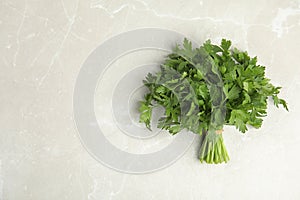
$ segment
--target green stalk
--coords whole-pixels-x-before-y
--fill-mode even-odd
[[[216,164],[224,162],[226,163],[229,159],[229,158],[223,139],[222,134],[218,133],[214,131],[209,131],[205,133],[203,133],[203,140],[201,146],[200,145],[199,159],[201,163],[204,161],[207,163],[211,164],[215,163]]]
[[[203,162],[205,157],[207,153],[206,154],[207,147],[206,149],[207,143],[207,137],[205,137],[201,145],[200,150],[200,157],[199,158],[201,162]]]

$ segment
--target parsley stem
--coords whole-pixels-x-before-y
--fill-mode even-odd
[[[218,164],[219,163],[226,162],[230,159],[229,158],[224,142],[222,135],[223,134],[217,134],[213,132],[208,132],[210,133],[204,133],[203,137],[204,137],[203,141],[200,148],[199,159],[202,163],[204,161],[211,164],[212,163]]]

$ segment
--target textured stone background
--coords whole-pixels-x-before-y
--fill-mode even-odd
[[[42,0],[0,0],[0,7],[0,196],[0,200],[59,199],[116,199],[125,200],[208,199],[300,199],[300,155],[300,136],[298,127],[300,110],[300,73],[299,69],[300,2],[295,0],[283,1],[278,0],[270,1],[240,1],[236,0],[222,1],[218,0],[208,1],[189,0],[191,1],[117,0]],[[81,66],[91,51],[111,36],[141,27],[154,27],[171,29],[182,33],[200,43],[209,38],[218,43],[222,37],[230,38],[234,45],[240,48],[247,49],[250,55],[257,55],[261,64],[267,65],[267,75],[272,78],[274,84],[283,85],[281,96],[289,102],[290,113],[269,106],[269,114],[260,130],[251,130],[243,136],[233,128],[225,128],[225,142],[231,158],[230,163],[218,166],[201,164],[195,158],[198,148],[197,140],[185,155],[173,165],[165,169],[154,173],[142,175],[132,175],[119,173],[105,167],[92,158],[83,147],[78,137],[73,119],[72,102],[74,85]],[[167,136],[158,138],[148,144],[141,143],[137,144],[120,134],[110,135],[108,130],[107,137],[118,146],[131,152],[139,152],[135,145],[141,145],[148,149],[159,149],[160,139],[164,145],[171,139]],[[116,63],[130,66],[131,58],[121,63]],[[139,59],[150,59],[145,52]],[[157,53],[151,52],[153,59]]]

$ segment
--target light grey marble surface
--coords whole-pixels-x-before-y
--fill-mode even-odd
[[[220,0],[206,1],[193,0],[189,1],[117,0],[43,0],[39,1],[25,0],[0,0],[0,7],[0,181],[0,200],[55,199],[85,199],[156,200],[175,199],[300,199],[300,136],[298,128],[300,109],[300,81],[299,54],[300,40],[300,1],[257,1]],[[157,172],[143,175],[133,175],[120,173],[103,166],[90,156],[80,142],[74,125],[72,102],[74,85],[82,63],[93,50],[105,40],[117,34],[142,27],[159,27],[177,31],[200,43],[209,38],[218,43],[222,37],[230,38],[235,46],[248,50],[249,54],[258,56],[259,62],[267,66],[267,74],[275,84],[283,86],[281,96],[289,102],[290,113],[269,106],[269,114],[260,130],[251,130],[243,136],[233,128],[226,127],[224,133],[225,142],[231,158],[230,163],[219,165],[200,164],[196,157],[198,149],[197,139],[187,153],[174,164],[167,168]],[[173,139],[165,135],[146,142],[135,141],[121,134],[110,134],[110,128],[104,131],[108,139],[121,149],[131,152],[138,152],[142,147],[144,152],[152,152],[169,143]],[[112,71],[106,81],[108,86],[97,89],[95,98],[99,104],[107,102],[103,96],[117,80]],[[158,52],[143,52],[136,63],[157,58]],[[121,64],[130,67],[134,58],[129,57],[114,64],[116,68]]]

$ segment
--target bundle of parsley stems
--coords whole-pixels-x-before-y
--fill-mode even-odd
[[[288,110],[286,102],[278,97],[281,88],[273,86],[268,78],[265,77],[265,67],[257,64],[257,58],[248,56],[247,52],[236,49],[231,49],[231,41],[223,39],[220,46],[211,44],[210,40],[206,41],[203,45],[198,48],[193,48],[191,42],[185,39],[182,46],[178,44],[160,67],[160,71],[154,74],[149,73],[143,82],[150,91],[144,96],[144,100],[140,102],[140,122],[145,123],[146,127],[151,130],[150,128],[153,107],[159,105],[165,108],[165,114],[159,119],[158,128],[168,130],[171,134],[175,134],[185,129],[202,136],[199,154],[199,161],[210,163],[218,163],[227,162],[229,158],[223,139],[222,134],[224,125],[233,125],[244,134],[247,130],[247,124],[259,129],[262,124],[262,118],[266,116],[267,112],[267,103],[268,97],[272,97],[275,106],[282,104],[286,110]]]

